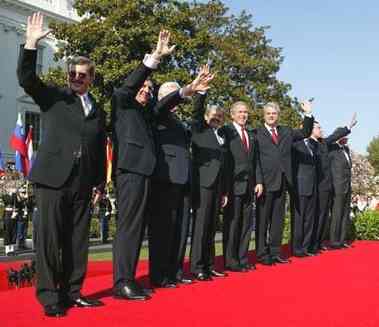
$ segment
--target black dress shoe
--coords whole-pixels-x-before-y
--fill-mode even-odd
[[[256,266],[254,264],[248,263],[244,265],[241,266],[243,267],[250,271],[252,270],[256,270]]]
[[[274,264],[274,263],[270,257],[262,257],[264,258],[260,258],[256,261],[261,264],[270,266]]]
[[[328,248],[326,246],[322,245],[320,247],[321,252],[322,251],[326,251]]]
[[[195,279],[199,281],[211,281],[213,280],[211,276],[209,274],[203,272],[195,274]]]
[[[303,258],[308,256],[303,252],[294,252],[293,255],[294,257]]]
[[[155,291],[151,288],[142,288],[143,293],[144,293],[149,296],[151,296],[154,292]]]
[[[271,258],[274,263],[285,264],[291,263],[290,262],[290,260],[282,257],[280,256],[274,256]]]
[[[170,281],[164,280],[166,281],[158,282],[152,282],[151,285],[155,288],[176,288],[178,287],[176,281]]]
[[[96,299],[91,299],[84,297],[81,296],[77,298],[69,300],[67,304],[67,307],[77,307],[81,308],[88,307],[99,307],[104,305],[104,303]]]
[[[176,281],[177,283],[182,284],[190,284],[194,283],[194,280],[189,278],[187,278],[181,277],[183,278],[177,278]]]
[[[228,266],[227,265],[226,270],[233,272],[247,272],[250,270],[247,267],[243,266]]]
[[[342,245],[340,244],[330,244],[328,248],[328,250],[337,250],[342,248]]]
[[[319,249],[313,249],[307,252],[316,256],[320,254],[321,252],[321,250]]]
[[[342,248],[351,248],[352,246],[351,245],[347,243],[343,243],[341,247]]]
[[[310,252],[306,251],[305,250],[304,255],[307,257],[312,257],[316,255]]]
[[[119,299],[136,300],[140,300],[142,301],[150,299],[151,297],[150,295],[146,294],[145,290],[139,285],[134,281],[129,281],[121,288],[116,289],[114,292],[114,298]]]
[[[66,311],[65,310],[61,305],[57,304],[53,305],[45,305],[44,308],[44,312],[45,316],[52,317],[56,317],[56,318],[65,316],[66,315]]]
[[[13,251],[11,251],[7,253],[6,256],[14,256],[17,254]]]
[[[213,277],[227,277],[228,275],[228,274],[224,272],[220,272],[215,270],[210,270],[209,273],[210,276]]]

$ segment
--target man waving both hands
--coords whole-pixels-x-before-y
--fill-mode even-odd
[[[150,299],[151,291],[145,289],[135,281],[136,267],[147,221],[147,207],[151,186],[151,177],[156,167],[157,157],[156,141],[154,137],[154,126],[164,117],[170,115],[170,110],[184,100],[185,97],[191,96],[198,91],[202,91],[206,82],[210,77],[205,74],[201,74],[190,84],[167,95],[155,103],[152,98],[153,90],[153,83],[148,78],[163,58],[170,55],[174,50],[176,46],[169,46],[170,40],[170,33],[165,30],[161,30],[155,50],[151,55],[146,55],[143,61],[126,79],[120,88],[115,90],[112,101],[112,124],[115,150],[114,163],[116,170],[115,179],[117,192],[118,214],[116,234],[113,245],[114,275],[114,296],[119,299],[140,300]]]

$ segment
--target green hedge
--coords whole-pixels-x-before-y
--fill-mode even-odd
[[[360,214],[359,214],[355,220],[355,228],[356,238],[359,240],[379,240],[379,211],[373,210],[368,210]]]

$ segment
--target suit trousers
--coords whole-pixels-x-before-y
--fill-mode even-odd
[[[317,193],[315,190],[312,195],[308,196],[299,195],[295,196],[294,205],[294,216],[292,236],[292,254],[302,254],[311,251],[311,245],[313,229],[315,222],[316,209],[317,201]]]
[[[116,173],[116,196],[118,209],[116,219],[116,231],[113,243],[113,276],[115,288],[122,288],[126,282],[134,280],[141,247],[147,222],[147,206],[150,189],[150,177],[119,169]]]
[[[199,202],[194,215],[192,235],[190,261],[190,269],[193,274],[208,272],[214,268],[214,264],[215,250],[214,241],[218,217],[220,213],[221,199],[221,181],[219,176],[212,188],[200,187],[199,194]]]
[[[283,234],[285,219],[285,209],[287,185],[285,177],[283,175],[281,188],[277,191],[272,191],[274,192],[267,191],[262,195],[258,201],[257,212],[256,243],[256,252],[258,260],[270,256],[276,256],[280,254]]]
[[[229,268],[242,266],[248,264],[248,252],[251,236],[253,224],[252,217],[252,209],[251,196],[248,194],[240,196],[231,196],[227,207],[225,211],[223,229],[223,249],[225,266]]]
[[[351,194],[351,190],[347,191],[349,192],[343,193],[334,194],[333,199],[332,211],[332,215],[330,227],[330,246],[341,246],[345,242],[348,223],[350,218]]]
[[[91,187],[87,182],[83,183],[84,178],[79,165],[75,165],[69,178],[61,188],[51,188],[40,184],[36,184],[36,200],[39,214],[37,227],[36,260],[37,279],[36,286],[37,298],[42,305],[53,305],[66,298],[74,299],[80,296],[80,292],[85,276],[87,267],[90,220],[90,211]]]
[[[149,273],[151,282],[160,284],[159,283],[176,280],[176,271],[178,252],[178,248],[177,239],[180,235],[180,229],[177,223],[179,207],[183,205],[184,185],[153,181],[152,188],[151,197],[149,201],[149,220],[148,224],[149,240]]]
[[[172,259],[174,263],[174,268],[176,279],[182,279],[184,276],[184,262],[186,251],[190,227],[191,217],[191,196],[189,190],[184,193],[183,199],[183,203],[178,207],[176,225],[175,229],[176,233],[175,235],[174,246],[177,250]]]
[[[331,191],[319,191],[317,201],[317,205],[315,219],[315,223],[313,231],[312,239],[311,250],[315,252],[321,249],[322,244],[324,237],[327,225],[328,225],[331,208],[331,203],[332,195]]]

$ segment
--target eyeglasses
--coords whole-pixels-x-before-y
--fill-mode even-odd
[[[87,78],[88,74],[86,73],[79,72],[73,71],[69,71],[69,73],[68,74],[70,79],[72,79],[83,80]]]

